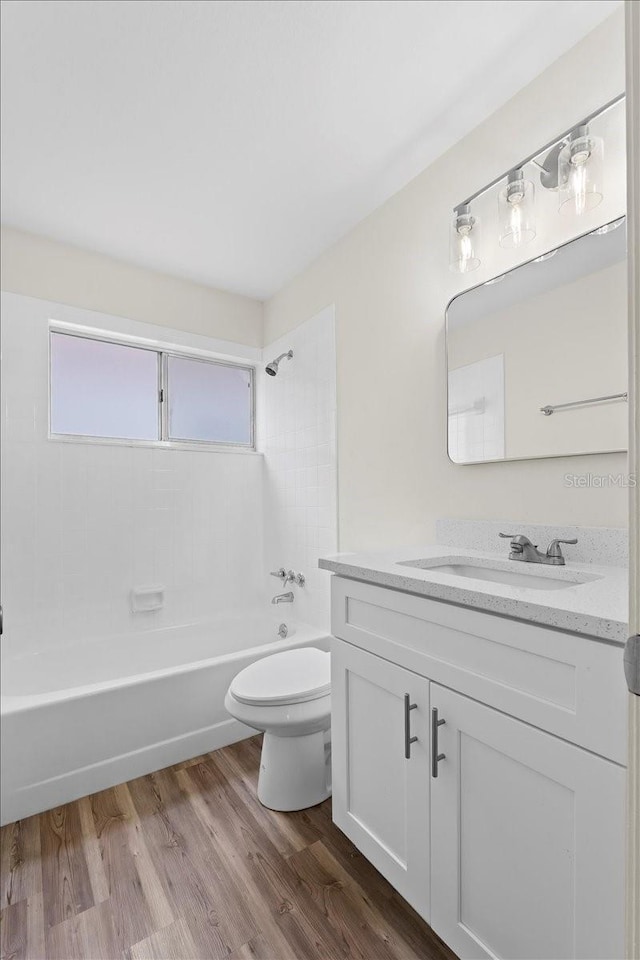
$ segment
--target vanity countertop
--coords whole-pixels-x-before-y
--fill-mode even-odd
[[[628,636],[628,570],[623,567],[568,562],[562,567],[534,563],[511,561],[504,555],[463,548],[431,544],[365,553],[343,553],[319,559],[319,566],[337,575],[517,619],[623,644]],[[554,581],[554,588],[548,590],[500,583],[405,565],[414,560],[454,564],[472,560],[476,566],[516,573],[536,578],[545,577]],[[557,580],[585,580],[557,590]]]

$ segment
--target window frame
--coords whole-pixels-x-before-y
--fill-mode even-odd
[[[48,333],[48,439],[53,441],[127,445],[171,449],[229,450],[235,452],[256,452],[256,408],[255,365],[220,359],[216,356],[174,346],[147,343],[137,338],[111,336],[102,332],[75,331],[50,322]],[[157,363],[157,395],[158,439],[150,439],[100,436],[53,432],[51,427],[52,399],[52,335],[76,337],[156,353]],[[188,439],[171,439],[168,434],[170,397],[168,367],[168,360],[170,356],[243,370],[249,375],[250,401],[250,439],[248,443],[227,441]]]

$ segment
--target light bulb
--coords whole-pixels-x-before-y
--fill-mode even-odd
[[[586,156],[582,155],[578,158],[571,158],[571,169],[569,179],[569,190],[574,194],[574,199],[575,211],[577,215],[582,215],[587,208],[587,189],[586,162],[588,159],[588,153]]]
[[[519,203],[512,203],[510,213],[509,224],[512,236],[513,244],[515,247],[522,245],[522,213]]]
[[[602,182],[603,170],[603,143],[601,138],[590,136],[587,126],[581,126],[575,130],[559,154],[558,163],[558,180],[560,196],[560,213],[581,216],[598,206],[603,198]]]
[[[470,213],[468,204],[456,208],[451,230],[450,257],[450,268],[453,272],[468,273],[478,268],[480,264],[480,259],[477,254],[476,243],[478,228],[478,221]]]
[[[466,263],[472,259],[473,251],[470,236],[470,230],[466,227],[458,229],[458,232],[460,236],[460,249],[461,259]]]
[[[517,169],[509,172],[507,187],[498,195],[498,205],[500,225],[500,245],[506,248],[516,248],[529,242],[536,236],[534,206],[534,188],[532,182],[524,179],[523,169]]]

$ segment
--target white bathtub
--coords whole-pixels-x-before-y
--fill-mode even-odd
[[[250,662],[285,648],[312,645],[328,650],[328,636],[310,627],[286,621],[290,632],[285,640],[278,637],[277,624],[286,617],[244,614],[186,626],[155,630],[108,639],[79,643],[28,656],[2,659],[2,823],[10,822],[239,740],[255,733],[227,715],[222,701],[232,677]]]

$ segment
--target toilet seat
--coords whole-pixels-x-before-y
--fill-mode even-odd
[[[317,648],[310,647],[295,649],[271,655],[248,666],[235,677],[231,684],[229,692],[238,702],[255,705],[274,706],[301,703],[318,699],[328,695],[331,689],[330,662],[330,654]]]

